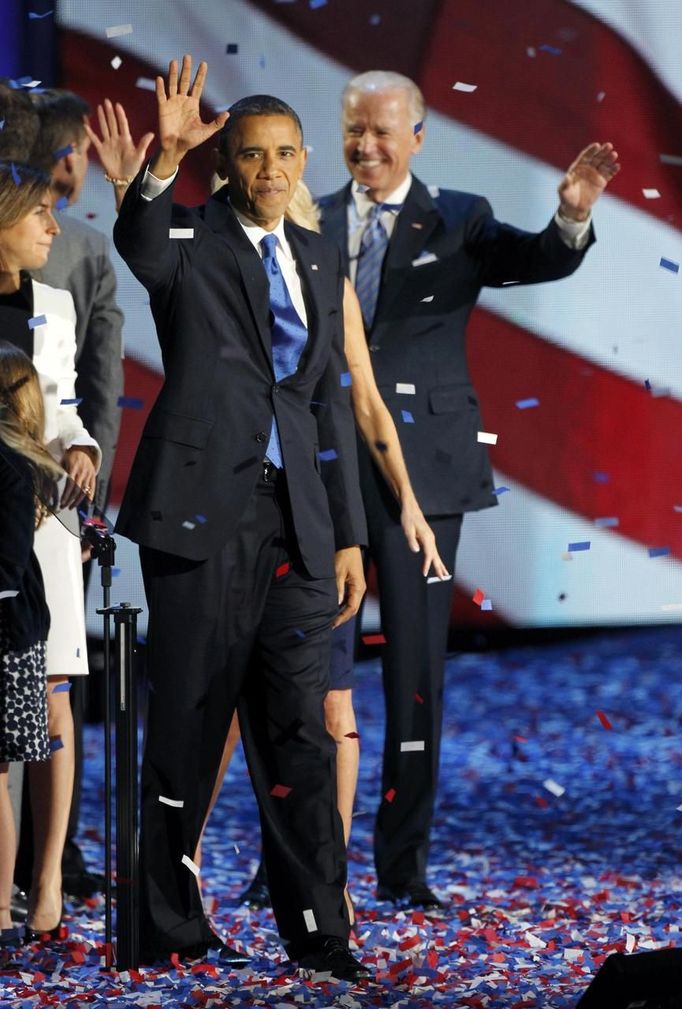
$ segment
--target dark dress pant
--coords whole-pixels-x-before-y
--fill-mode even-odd
[[[387,643],[382,647],[382,667],[386,720],[382,776],[382,794],[375,824],[374,849],[378,884],[399,889],[412,882],[425,880],[431,827],[438,780],[443,708],[444,669],[453,581],[428,583],[421,571],[423,556],[409,550],[401,525],[398,505],[363,449],[361,463],[362,488],[369,530],[369,556],[376,564],[381,614],[381,627]],[[441,556],[453,575],[463,515],[427,516]],[[403,746],[411,743],[424,748]]]
[[[182,858],[193,859],[212,791],[232,713],[238,707],[246,757],[259,808],[265,860],[275,916],[287,952],[293,957],[314,946],[316,935],[348,936],[349,927],[343,896],[346,874],[343,828],[336,806],[335,741],[326,733],[323,701],[328,688],[330,625],[338,609],[334,577],[316,580],[305,573],[297,553],[284,477],[280,474],[275,484],[260,480],[238,529],[219,554],[199,563],[142,547],[141,557],[149,610],[148,653],[150,692],[142,775],[141,858],[141,924],[143,949],[165,954],[209,940],[213,935],[204,913],[195,874]]]

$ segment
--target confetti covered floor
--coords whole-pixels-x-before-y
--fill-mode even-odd
[[[208,833],[203,880],[217,927],[227,932],[229,943],[253,955],[250,969],[230,974],[211,963],[164,971],[144,969],[139,975],[108,975],[101,970],[98,946],[103,938],[102,905],[68,907],[68,935],[61,943],[24,949],[14,970],[8,964],[0,977],[0,1006],[47,1005],[291,1007],[448,1006],[561,1009],[573,1006],[606,954],[613,950],[640,951],[678,943],[682,900],[677,831],[681,812],[682,633],[671,628],[605,634],[558,644],[463,655],[449,660],[441,787],[431,862],[431,884],[450,903],[443,919],[431,920],[375,903],[371,856],[372,813],[377,793],[382,726],[375,719],[381,705],[377,662],[360,665],[356,695],[362,746],[361,778],[350,860],[350,883],[358,908],[361,956],[376,969],[376,982],[360,984],[304,983],[293,978],[278,944],[271,914],[235,909],[234,901],[256,864],[255,813],[243,759],[237,759]],[[94,727],[88,733],[83,845],[90,863],[102,865],[101,733]]]

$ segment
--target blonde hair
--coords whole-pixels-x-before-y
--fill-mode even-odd
[[[64,471],[54,460],[45,447],[43,439],[45,420],[43,400],[37,373],[31,361],[23,351],[7,341],[0,340],[0,439],[9,447],[27,459],[32,468],[36,490],[41,486],[45,478],[58,479],[64,475]]]

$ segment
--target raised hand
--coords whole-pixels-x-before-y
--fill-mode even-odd
[[[578,221],[587,219],[593,205],[611,180],[620,170],[618,156],[611,143],[600,143],[596,142],[591,144],[582,151],[570,166],[558,187],[561,213],[566,217]]]
[[[103,105],[98,105],[97,114],[101,137],[86,123],[85,129],[107,175],[114,183],[117,209],[127,188],[125,180],[132,180],[138,173],[146,157],[149,146],[155,135],[151,132],[146,133],[136,145],[131,136],[127,117],[123,107],[119,102],[114,105],[107,97]]]
[[[167,89],[161,76],[156,77],[156,91],[158,106],[158,136],[161,150],[152,167],[152,172],[163,178],[171,175],[186,153],[203,143],[221,129],[228,117],[228,112],[219,113],[211,123],[204,123],[201,118],[199,104],[207,72],[207,63],[203,60],[199,65],[194,81],[190,86],[192,61],[187,53],[183,58],[179,81],[177,60],[170,61]]]

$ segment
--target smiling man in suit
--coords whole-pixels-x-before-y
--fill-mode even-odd
[[[544,231],[533,235],[497,221],[484,197],[443,189],[434,194],[410,172],[411,160],[424,143],[426,110],[422,94],[411,79],[391,72],[371,71],[353,78],[344,89],[342,115],[344,157],[353,182],[321,201],[323,234],[337,243],[360,302],[377,382],[395,421],[415,493],[436,536],[439,551],[447,565],[454,564],[463,514],[496,504],[487,450],[476,439],[482,427],[477,398],[469,378],[465,349],[466,324],[482,287],[554,280],[574,273],[594,239],[590,221],[591,207],[619,167],[611,144],[593,143],[578,156],[559,185],[560,207]],[[376,564],[385,644],[382,655],[386,718],[381,801],[375,827],[375,858],[379,898],[433,910],[443,907],[426,880],[429,839],[437,784],[442,717],[443,674],[451,596],[450,584],[428,584],[402,536],[399,513],[363,443],[358,448],[362,490],[369,530],[369,554]],[[352,636],[352,625],[346,624],[342,632]]]
[[[306,161],[300,122],[291,107],[267,95],[243,99],[208,125],[201,121],[199,103],[207,68],[202,62],[191,85],[191,58],[184,56],[180,76],[173,60],[167,86],[157,77],[160,151],[127,191],[115,229],[116,247],[148,290],[163,356],[165,381],[145,427],[119,517],[118,530],[139,543],[149,609],[148,658],[151,691],[142,775],[142,944],[145,957],[200,956],[213,948],[234,967],[246,959],[221,943],[204,916],[193,860],[235,703],[258,803],[274,913],[288,953],[303,972],[330,971],[337,979],[356,980],[369,974],[348,952],[348,920],[343,893],[346,871],[343,833],[335,796],[335,744],[325,729],[323,702],[327,691],[331,624],[356,612],[365,588],[359,546],[366,534],[359,491],[353,420],[343,374],[342,266],[338,250],[318,236],[282,220]],[[173,183],[184,155],[219,131],[217,171],[230,181],[202,208],[191,210],[171,204]]]

